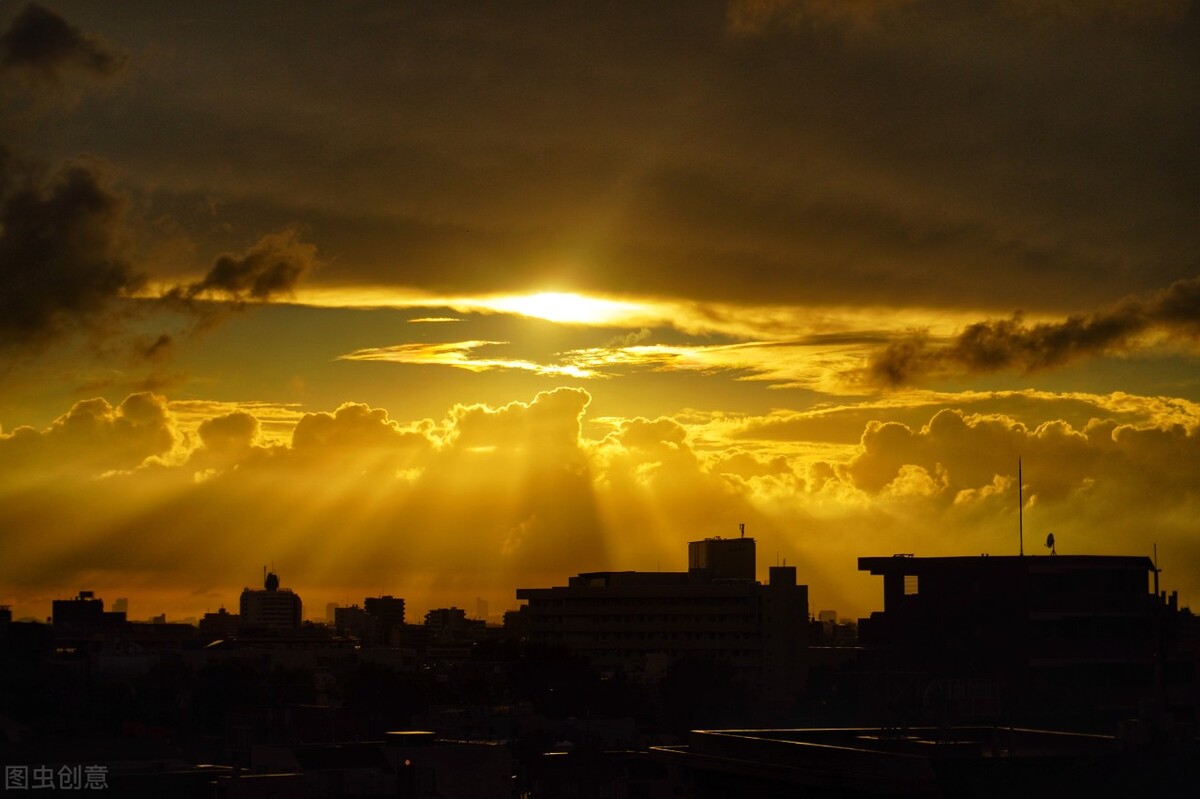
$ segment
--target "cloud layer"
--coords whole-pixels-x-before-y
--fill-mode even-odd
[[[1193,533],[1200,459],[1200,408],[1179,406],[1168,416],[1160,402],[1136,397],[1024,397],[1030,423],[986,408],[1013,397],[978,398],[977,409],[853,407],[823,416],[833,426],[839,414],[860,431],[855,443],[832,445],[801,425],[779,426],[781,419],[688,416],[599,420],[607,432],[584,434],[590,395],[564,387],[507,405],[457,405],[442,419],[395,420],[385,410],[349,402],[333,412],[302,414],[284,442],[269,440],[253,409],[180,417],[155,395],[132,395],[116,408],[98,399],[81,402],[43,431],[24,427],[0,436],[0,529],[9,557],[0,578],[25,598],[88,583],[123,591],[194,588],[229,597],[263,560],[273,561],[311,602],[375,589],[404,594],[417,607],[481,595],[504,608],[519,585],[546,585],[585,570],[680,568],[686,540],[733,532],[741,521],[760,542],[760,568],[780,552],[813,586],[815,602],[863,613],[874,608],[874,590],[854,572],[854,557],[900,551],[936,555],[1015,551],[1017,457],[1025,460],[1027,552],[1051,530],[1064,553],[1141,554],[1155,542],[1174,560],[1174,581],[1190,591],[1200,556]],[[1073,403],[1078,420],[1074,423],[1052,415]]]
[[[421,11],[371,4],[337,15],[318,3],[294,2],[283,26],[272,11],[221,6],[200,19],[170,4],[148,7],[139,21],[99,14],[86,3],[61,3],[62,15],[145,57],[152,68],[128,81],[118,105],[79,108],[70,126],[49,118],[26,138],[48,162],[89,150],[123,167],[157,214],[169,215],[201,254],[231,250],[229,232],[273,230],[300,219],[334,264],[320,279],[336,286],[386,285],[458,297],[557,288],[604,294],[750,304],[859,304],[1069,313],[1196,275],[1196,139],[1200,137],[1200,88],[1193,68],[1196,15],[1191,4],[910,0],[880,3],[772,2],[624,4],[598,13],[586,3],[561,3],[554,13],[518,13],[483,5]],[[69,52],[86,54],[89,37],[74,31]]]

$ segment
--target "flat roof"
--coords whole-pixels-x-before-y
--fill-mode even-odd
[[[858,571],[868,571],[874,575],[901,574],[917,574],[938,571],[976,571],[985,569],[1010,571],[1047,572],[1071,570],[1083,570],[1154,571],[1154,565],[1150,558],[1145,556],[1073,555],[1031,555],[926,557],[920,558],[905,554],[888,557],[859,557],[858,562]]]

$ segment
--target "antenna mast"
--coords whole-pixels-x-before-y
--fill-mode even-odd
[[[1157,543],[1155,543],[1153,548],[1154,556],[1153,564],[1154,584],[1154,592],[1156,601],[1159,601],[1159,575],[1162,570],[1158,567],[1157,558]]]
[[[1018,483],[1019,505],[1019,554],[1023,557],[1023,487],[1021,459],[1019,455],[1018,462]]]

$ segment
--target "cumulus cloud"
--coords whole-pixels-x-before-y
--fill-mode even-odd
[[[577,570],[683,568],[686,541],[709,535],[736,535],[739,521],[758,539],[760,567],[779,555],[798,565],[820,604],[859,613],[875,609],[877,587],[856,584],[854,557],[895,552],[941,555],[1016,551],[1017,457],[1024,458],[1026,534],[1034,542],[1053,529],[1061,552],[1127,554],[1146,552],[1154,541],[1176,561],[1177,581],[1200,560],[1193,533],[1200,481],[1200,424],[1167,421],[1147,400],[1138,416],[1135,398],[1110,397],[1110,407],[1127,406],[1124,416],[1071,423],[1055,418],[1052,397],[1035,425],[1005,415],[926,406],[919,424],[869,419],[857,446],[836,458],[737,439],[700,415],[613,419],[610,434],[589,440],[581,432],[591,399],[583,390],[563,388],[510,404],[455,405],[441,420],[395,418],[384,409],[351,403],[329,412],[182,403],[172,412],[161,398],[136,394],[115,408],[98,399],[81,402],[43,431],[21,428],[0,436],[0,540],[13,556],[0,563],[0,576],[7,585],[57,588],[103,572],[113,585],[196,586],[234,594],[263,560],[274,560],[308,603],[353,599],[379,588],[406,596],[414,607],[485,595],[499,608],[512,602],[512,588],[559,583]],[[267,440],[260,420],[283,411],[291,426],[290,438]]]
[[[1148,333],[1161,333],[1194,345],[1200,337],[1200,276],[1176,282],[1163,291],[1143,296],[1132,296],[1092,314],[1073,315],[1060,322],[1025,323],[1019,314],[1009,319],[990,320],[968,325],[949,343],[937,343],[920,331],[894,341],[870,357],[866,372],[867,379],[874,384],[892,387],[913,383],[927,377],[963,374],[981,374],[1009,370],[1026,373],[1056,367],[1084,357],[1116,353],[1126,353],[1136,348]]]
[[[235,411],[231,413],[204,419],[196,431],[202,444],[191,452],[188,464],[200,469],[214,469],[235,465],[249,458],[255,445],[260,443],[261,424],[255,416],[244,411]]]
[[[73,474],[94,478],[114,470],[131,470],[142,464],[148,458],[169,453],[178,440],[177,429],[162,397],[147,393],[132,394],[116,407],[101,398],[80,401],[42,431],[22,425],[8,434],[0,433],[0,472],[10,481],[22,483]]]
[[[9,28],[0,37],[0,66],[6,69],[20,69],[56,84],[60,82],[66,73],[74,72],[102,79],[108,79],[120,73],[126,63],[127,57],[97,37],[87,35],[52,11],[32,2],[23,8],[12,21]]]

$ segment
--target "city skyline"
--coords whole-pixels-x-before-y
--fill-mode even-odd
[[[0,599],[17,617],[47,617],[51,601],[86,589],[174,619],[230,607],[266,563],[315,610],[384,593],[404,597],[413,612],[480,601],[497,614],[516,606],[516,588],[558,585],[577,572],[685,570],[682,543],[745,531],[759,541],[758,579],[785,559],[810,591],[810,605],[858,618],[882,607],[878,584],[855,569],[859,556],[1017,554],[1021,497],[1025,555],[1091,554],[1159,557],[1164,587],[1200,598],[1200,259],[1200,91],[1193,49],[1200,18],[1195,2],[987,3],[899,0],[849,6],[817,0],[524,6],[357,6],[51,2],[0,7],[0,549]]]

